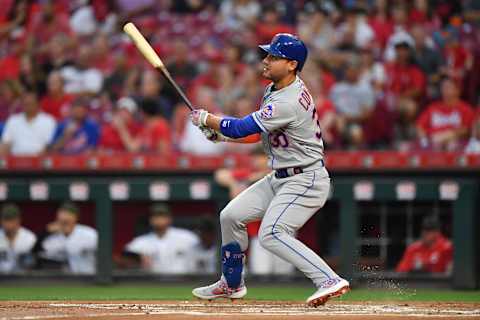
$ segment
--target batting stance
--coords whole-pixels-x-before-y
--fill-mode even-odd
[[[237,196],[222,210],[220,217],[222,240],[222,278],[212,285],[193,289],[193,295],[202,299],[228,298],[235,299],[244,297],[247,291],[243,277],[244,254],[248,246],[246,224],[255,220],[262,220],[259,235],[261,246],[294,265],[313,281],[318,290],[306,300],[310,306],[323,305],[329,298],[339,296],[349,290],[349,282],[341,278],[314,252],[294,237],[295,232],[325,204],[330,190],[330,178],[323,161],[324,150],[320,126],[313,99],[302,80],[296,74],[302,70],[307,57],[307,49],[304,43],[295,36],[283,33],[275,35],[270,44],[258,46],[267,55],[263,60],[263,76],[272,81],[267,87],[259,110],[241,119],[229,117],[220,118],[201,109],[196,110],[191,113],[192,122],[201,129],[207,138],[214,141],[251,142],[260,134],[264,149],[267,154],[273,171]]]

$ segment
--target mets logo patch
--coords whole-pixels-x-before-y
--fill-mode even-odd
[[[262,108],[261,113],[261,118],[265,119],[269,119],[273,117],[274,108],[273,105],[266,105],[266,106]]]

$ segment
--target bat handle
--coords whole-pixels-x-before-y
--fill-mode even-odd
[[[183,101],[191,111],[194,111],[194,108],[191,102],[188,98],[183,91],[173,79],[168,71],[164,68],[158,68],[160,67],[156,68],[159,69],[161,71],[168,81],[174,88],[180,96],[181,97]]]

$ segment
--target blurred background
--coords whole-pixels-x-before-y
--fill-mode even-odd
[[[330,202],[300,230],[298,237],[327,260],[338,271],[353,280],[392,279],[475,289],[479,283],[478,176],[480,165],[480,1],[412,0],[408,1],[366,0],[309,1],[197,0],[71,0],[0,0],[0,200],[2,205],[0,239],[0,281],[15,279],[86,277],[102,282],[128,278],[173,281],[206,275],[215,278],[219,271],[218,256],[219,237],[218,212],[230,199],[268,172],[266,160],[258,145],[234,145],[208,142],[188,118],[188,110],[165,80],[155,72],[121,30],[124,23],[133,21],[159,54],[173,76],[195,105],[215,113],[242,117],[258,109],[266,82],[260,75],[260,58],[257,45],[269,42],[277,32],[296,33],[309,47],[308,61],[300,76],[306,83],[317,105],[328,162],[335,186]],[[259,222],[248,225],[251,244],[248,254],[248,274],[266,281],[295,280],[300,276],[292,266],[262,250],[256,238]]]

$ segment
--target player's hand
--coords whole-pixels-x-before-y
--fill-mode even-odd
[[[208,116],[209,112],[203,109],[196,109],[190,113],[192,123],[196,126],[202,126],[206,127],[206,120]]]
[[[220,138],[220,134],[216,132],[216,131],[210,128],[202,126],[199,126],[199,128],[207,139],[215,143],[221,141]]]

